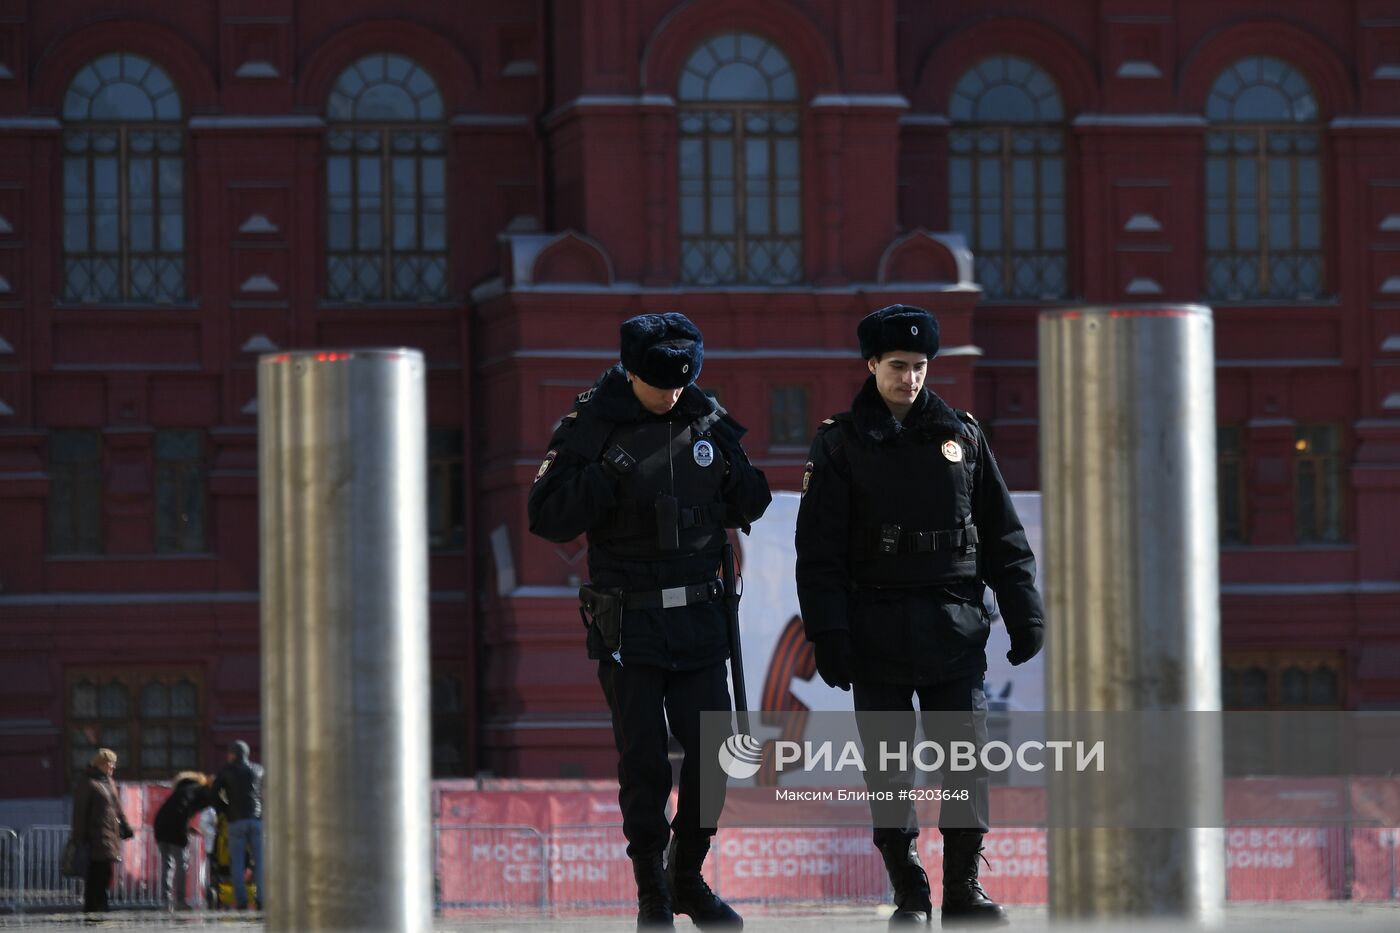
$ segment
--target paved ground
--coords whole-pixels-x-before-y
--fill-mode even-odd
[[[1227,909],[1225,927],[1231,933],[1276,933],[1280,930],[1350,933],[1400,931],[1400,902],[1368,904],[1312,902],[1258,905],[1233,904]],[[0,928],[48,929],[95,926],[122,931],[148,930],[175,933],[218,930],[224,933],[262,933],[264,926],[260,915],[198,912],[174,915],[150,912],[115,911],[92,923],[78,913],[30,914],[0,914]],[[884,914],[865,906],[812,909],[746,907],[744,911],[748,933],[777,933],[790,930],[799,933],[836,933],[848,930],[858,933],[881,933],[885,930]],[[549,918],[525,916],[490,918],[447,914],[436,919],[434,933],[545,933],[559,930],[571,933],[598,933],[633,930],[631,919],[626,916]],[[1175,933],[1198,928],[1174,923],[1048,923],[1045,908],[1013,907],[1014,931],[1082,930],[1106,933],[1131,930],[1152,933]],[[676,923],[679,933],[695,928],[683,917]]]

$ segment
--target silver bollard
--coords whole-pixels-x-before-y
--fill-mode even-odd
[[[426,491],[425,365],[420,351],[404,349],[277,353],[261,356],[258,375],[261,567],[262,711],[265,778],[266,914],[269,931],[366,930],[426,933],[432,925],[433,885],[430,798],[428,598]]]
[[[1081,308],[1043,312],[1039,320],[1043,523],[1048,635],[1046,707],[1053,722],[1057,711],[1108,711],[1122,736],[1126,711],[1218,711],[1220,707],[1219,610],[1213,332],[1210,308],[1192,305]],[[1072,773],[1049,773],[1049,909],[1052,920],[1160,916],[1214,925],[1223,919],[1225,872],[1224,832],[1219,821],[1223,780],[1218,716],[1173,716],[1170,735],[1144,735],[1136,749],[1131,729],[1121,755],[1111,798],[1087,799],[1090,783]],[[1134,755],[1151,742],[1169,742],[1170,773],[1149,776],[1164,792],[1163,809],[1182,816],[1182,826],[1149,828],[1095,824],[1091,817],[1142,792],[1132,785]]]

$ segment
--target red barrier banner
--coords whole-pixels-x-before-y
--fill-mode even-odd
[[[724,898],[740,901],[775,901],[878,900],[884,897],[886,886],[883,863],[872,843],[869,828],[853,827],[738,827],[721,829],[713,841],[706,867],[707,877]]]
[[[514,908],[544,906],[547,895],[544,836],[532,827],[440,826],[436,833],[436,853],[437,900],[445,907]]]
[[[443,789],[437,793],[436,817],[439,825],[485,824],[500,825],[527,825],[546,833],[553,826],[591,825],[621,823],[616,784],[607,789],[558,791],[542,790],[482,791],[467,789]]]
[[[553,910],[627,913],[635,909],[635,888],[613,781],[435,781],[437,899],[446,907],[513,910],[548,906]],[[1379,820],[1400,802],[1400,781],[1270,778],[1227,781],[1227,813],[1232,820],[1261,819],[1285,806],[1300,820],[1334,825],[1237,825],[1226,830],[1228,896],[1232,901],[1357,900],[1400,899],[1400,832]],[[715,839],[704,872],[718,893],[739,903],[884,902],[889,897],[883,863],[872,843],[866,804],[835,803],[811,807],[845,826],[734,826],[772,812],[774,788],[731,788],[723,825]],[[981,881],[993,899],[1010,904],[1044,904],[1048,896],[1047,832],[1041,828],[996,827],[985,837]],[[1000,823],[1017,816],[1033,823],[1045,813],[1042,788],[992,788],[992,810]],[[943,847],[936,804],[919,804],[920,854],[935,892],[941,884]],[[153,784],[122,784],[122,803],[133,826],[149,826],[170,788]],[[125,873],[147,877],[150,856],[132,846]],[[1340,826],[1350,806],[1352,819],[1373,825]]]
[[[1351,895],[1353,900],[1400,900],[1400,828],[1385,828],[1362,827],[1352,830],[1353,879]]]
[[[513,790],[438,789],[437,798],[437,847],[435,858],[439,886],[438,899],[447,906],[522,907],[548,903],[565,906],[577,903],[605,905],[620,900],[625,887],[629,892],[624,902],[635,904],[635,887],[620,830],[589,833],[584,830],[620,823],[616,786],[600,782],[598,790],[551,790],[534,788]]]
[[[550,832],[548,840],[549,895],[551,904],[577,910],[594,910],[612,908],[636,910],[636,888],[631,862],[626,853],[627,844],[620,826],[556,825]]]
[[[1343,897],[1345,881],[1345,830],[1338,827],[1259,827],[1232,827],[1226,830],[1227,856],[1227,896],[1233,901],[1268,901],[1325,900]]]

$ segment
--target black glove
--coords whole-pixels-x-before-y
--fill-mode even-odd
[[[1011,643],[1011,649],[1006,656],[1009,662],[1014,666],[1025,663],[1037,655],[1041,650],[1044,644],[1044,630],[1043,623],[1035,622],[1028,625],[1012,629],[1008,629]]]
[[[852,639],[846,630],[831,630],[818,635],[815,644],[816,665],[818,672],[825,683],[829,686],[845,690],[850,690],[852,679],[852,671],[851,658],[854,652]]]

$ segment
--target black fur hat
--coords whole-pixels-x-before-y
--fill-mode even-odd
[[[874,311],[860,321],[857,333],[862,358],[867,359],[893,351],[905,351],[923,354],[932,360],[939,350],[939,325],[931,312],[912,306],[897,304]]]
[[[691,384],[698,378],[703,362],[703,341],[701,333],[687,317],[677,311],[661,314],[645,314],[630,318],[621,325],[621,361],[624,368],[649,385],[659,388],[682,388]]]

